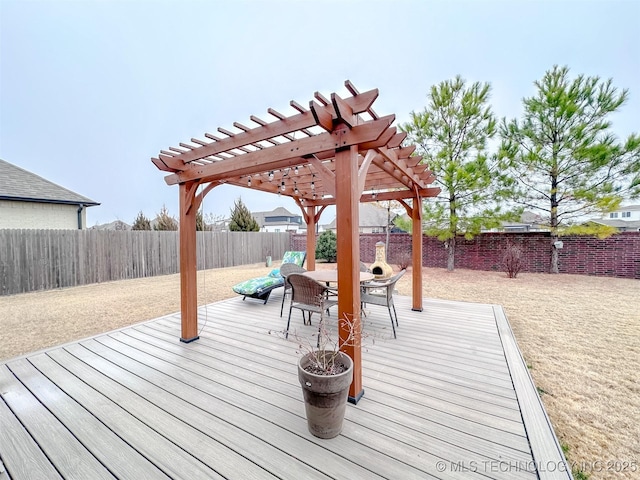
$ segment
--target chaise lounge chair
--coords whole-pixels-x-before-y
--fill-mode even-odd
[[[280,273],[280,268],[275,268],[266,276],[250,279],[242,282],[232,287],[233,291],[238,294],[243,295],[244,301],[247,297],[261,300],[266,304],[270,295],[273,290],[284,286],[284,278]],[[302,251],[286,251],[283,257],[282,264],[288,263],[292,263],[302,267],[306,258],[306,252]]]

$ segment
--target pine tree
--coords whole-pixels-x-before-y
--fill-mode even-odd
[[[196,211],[196,230],[199,231],[205,231],[210,230],[210,229],[205,222],[203,214],[201,210]]]
[[[155,226],[154,225],[154,230],[161,231],[174,231],[178,230],[178,223],[174,217],[170,216],[167,209],[164,204],[161,210],[157,217],[157,222]]]
[[[150,221],[143,213],[144,212],[140,211],[134,222],[132,226],[132,230],[151,230],[151,226]]]
[[[424,219],[427,224],[426,233],[444,242],[448,250],[447,269],[453,271],[455,263],[456,237],[463,235],[469,240],[483,229],[489,229],[500,225],[502,221],[513,217],[515,213],[501,212],[500,203],[508,196],[510,180],[502,175],[496,157],[488,153],[487,143],[496,134],[496,120],[489,104],[490,84],[476,82],[468,87],[462,77],[458,76],[432,87],[428,96],[428,104],[424,111],[411,114],[411,121],[401,127],[408,135],[408,140],[417,145],[417,150],[434,174],[441,193],[435,198],[424,203]]]
[[[234,206],[231,210],[231,215],[229,227],[229,231],[259,231],[260,227],[240,198],[234,202]]]
[[[583,221],[590,215],[607,213],[617,208],[625,197],[631,198],[640,194],[640,136],[632,133],[623,145],[610,131],[611,124],[608,117],[622,106],[628,98],[628,90],[618,92],[611,80],[603,81],[598,77],[579,76],[571,81],[568,67],[555,66],[535,83],[537,95],[523,99],[524,113],[521,120],[502,121],[501,129],[502,143],[501,154],[510,173],[518,182],[517,202],[544,217],[552,231],[550,273],[559,273],[557,246],[558,235],[576,233],[606,235],[613,232],[593,224],[586,226]]]

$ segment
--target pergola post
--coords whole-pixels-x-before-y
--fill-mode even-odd
[[[411,215],[412,221],[412,299],[413,302],[412,311],[423,311],[422,298],[422,254],[423,244],[422,221],[422,203],[418,194],[413,200]]]
[[[360,297],[359,264],[360,257],[359,236],[359,191],[354,187],[358,179],[358,149],[356,145],[336,151],[335,161],[337,249],[338,266],[338,319],[341,350],[352,358],[354,365],[353,379],[349,392],[349,401],[356,404],[364,393],[362,378],[361,331],[360,312],[361,308]],[[350,334],[350,326],[342,319],[348,319],[355,332],[355,342],[344,343]]]
[[[180,214],[179,231],[181,306],[181,336],[180,341],[188,343],[198,339],[197,308],[197,269],[196,230],[196,198],[197,182],[180,183],[179,188],[179,202]]]
[[[317,207],[313,206],[308,206],[306,210],[305,218],[307,226],[306,235],[306,243],[307,257],[306,255],[307,270],[314,271],[315,269],[315,260],[316,238],[316,211]]]
[[[295,199],[302,212],[303,217],[306,225],[306,250],[307,254],[306,258],[307,266],[307,270],[311,271],[315,271],[316,232],[316,226],[320,218],[320,216],[326,207],[326,206],[309,205],[305,207],[298,199]]]

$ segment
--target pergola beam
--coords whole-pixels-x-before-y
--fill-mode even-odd
[[[189,162],[203,158],[236,148],[243,145],[256,143],[262,141],[312,127],[318,125],[312,112],[308,111],[289,117],[279,114],[270,108],[268,112],[277,117],[278,121],[266,124],[250,130],[235,134],[226,130],[222,131],[230,137],[183,152],[177,158],[183,162],[182,170],[188,167]],[[354,114],[362,113],[369,108],[378,95],[379,90],[375,89],[344,100],[345,105],[349,107]]]
[[[376,154],[375,150],[368,150],[362,162],[359,167],[358,174],[358,195],[361,195],[365,188],[366,183],[367,175],[369,171],[372,161]]]
[[[170,185],[177,184],[197,179],[207,182],[224,178],[230,175],[248,175],[267,170],[274,170],[299,164],[300,157],[333,149],[338,145],[342,147],[373,141],[378,138],[389,127],[388,118],[382,118],[340,133],[326,133],[300,139],[289,143],[277,145],[266,149],[244,154],[233,159],[223,160],[191,168],[182,172],[178,172],[165,178],[166,183]],[[164,156],[160,154],[160,160],[164,161]]]
[[[329,194],[335,198],[335,172],[326,167],[321,161],[314,157],[308,160],[316,169],[318,175],[322,181],[324,190]],[[301,183],[299,187],[303,187],[305,183]],[[311,178],[313,179],[313,175]]]

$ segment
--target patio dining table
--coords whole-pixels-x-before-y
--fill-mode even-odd
[[[324,282],[328,285],[331,283],[338,283],[338,270],[317,270],[315,271],[308,271],[303,274],[308,276],[319,282]],[[368,282],[375,278],[373,274],[369,272],[360,272],[360,283]]]

